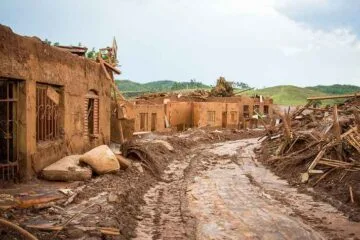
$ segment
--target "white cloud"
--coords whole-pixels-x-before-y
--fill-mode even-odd
[[[80,41],[90,46],[103,47],[115,34],[119,47],[119,56],[122,67],[123,77],[138,81],[148,81],[166,79],[189,81],[192,77],[212,85],[220,74],[232,80],[246,82],[256,87],[284,84],[309,85],[341,83],[360,84],[360,41],[350,28],[343,27],[327,30],[313,28],[306,24],[295,21],[284,14],[284,9],[296,10],[305,7],[313,11],[329,6],[328,0],[221,0],[124,0],[108,1],[101,3],[94,1],[78,3],[82,13],[79,17],[79,9],[66,7],[65,0],[56,3],[45,1],[34,9],[29,5],[24,7],[27,11],[22,13],[23,29],[30,35],[38,35],[64,43],[76,43]],[[48,8],[50,6],[57,11],[45,11],[41,7]],[[6,9],[8,13],[15,16],[11,9]],[[4,16],[0,16],[0,21],[5,23]],[[42,33],[52,33],[51,37]],[[40,29],[38,34],[34,29]],[[98,18],[93,16],[107,16]],[[18,18],[14,22],[18,24]]]

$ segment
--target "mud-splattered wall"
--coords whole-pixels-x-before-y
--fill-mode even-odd
[[[134,125],[135,132],[150,131],[163,131],[165,128],[165,120],[164,105],[160,104],[136,104],[134,105],[135,127]]]
[[[192,117],[193,109],[193,102],[168,102],[165,107],[166,111],[166,115],[168,120],[170,124],[170,126],[175,127],[179,130],[184,130],[187,128],[192,127],[193,123]]]
[[[38,172],[48,165],[68,154],[81,153],[93,147],[110,141],[110,85],[99,63],[80,57],[43,43],[37,37],[25,37],[14,34],[10,28],[0,25],[0,77],[17,80],[22,86],[23,99],[19,99],[19,107],[18,111],[22,113],[19,122],[20,128],[18,144],[20,153],[19,166],[21,177],[30,177],[34,171]],[[55,140],[38,142],[36,129],[37,125],[37,99],[36,90],[39,83],[44,83],[59,90],[60,100],[59,106],[60,122],[60,137]],[[99,100],[98,109],[99,122],[96,134],[88,134],[84,132],[87,107],[84,103],[87,95],[90,91],[97,94]]]

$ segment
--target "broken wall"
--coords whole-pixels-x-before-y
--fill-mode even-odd
[[[121,143],[132,138],[134,130],[135,123],[135,119],[134,104],[125,100],[117,100],[117,103],[113,99],[111,107],[111,141],[117,143]]]
[[[17,80],[24,86],[22,92],[27,97],[19,103],[23,117],[19,123],[22,129],[19,146],[22,159],[19,159],[21,177],[32,175],[32,169],[37,172],[67,154],[81,153],[95,146],[109,142],[110,138],[110,85],[99,63],[80,57],[45,44],[35,37],[24,37],[13,33],[10,28],[0,25],[0,77]],[[60,118],[60,136],[56,140],[39,143],[36,139],[37,135],[36,129],[37,119],[37,86],[41,83],[58,89],[60,94],[59,113],[63,115]],[[85,99],[90,90],[98,95],[99,102],[98,111],[99,120],[98,125],[98,134],[91,136],[84,133],[85,117]]]
[[[192,127],[193,123],[193,118],[192,120],[193,112],[193,102],[169,102],[165,105],[165,109],[166,115],[171,127],[174,127],[178,130],[184,130],[187,128]]]
[[[162,104],[135,104],[134,107],[134,111],[135,121],[134,130],[135,132],[152,131],[163,131],[165,128],[165,118],[164,105]]]

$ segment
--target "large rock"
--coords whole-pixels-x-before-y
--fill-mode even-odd
[[[80,157],[80,162],[83,162],[91,166],[92,169],[98,174],[103,174],[115,171],[120,169],[120,166],[118,161],[115,155],[107,145],[101,145],[91,150]]]
[[[50,165],[42,170],[42,175],[44,179],[55,181],[78,181],[90,179],[92,175],[92,169],[87,166],[80,166],[80,160],[81,155],[72,155],[63,158],[56,162]]]

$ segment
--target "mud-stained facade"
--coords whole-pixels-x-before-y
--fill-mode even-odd
[[[193,106],[194,102],[169,102],[165,100],[165,112],[170,126],[180,131],[193,126]]]
[[[0,173],[4,178],[9,177],[15,172],[19,173],[22,178],[29,177],[35,172],[37,173],[45,167],[66,155],[86,152],[93,147],[110,141],[110,93],[111,85],[100,65],[95,62],[45,44],[35,37],[25,37],[14,34],[10,28],[0,25],[0,143],[1,147],[0,162]]]
[[[156,105],[159,111],[157,123],[163,123],[157,127],[155,131],[161,131],[166,128],[170,128],[181,131],[191,127],[208,127],[231,128],[252,128],[258,126],[258,120],[253,116],[261,116],[266,121],[272,117],[272,108],[273,102],[270,98],[242,96],[230,97],[210,97],[206,99],[176,98],[171,96],[167,98],[162,97],[144,101],[137,102],[136,109],[135,131],[154,131],[149,127],[144,128],[145,125],[148,126],[149,120],[141,120],[140,112],[146,117],[141,119],[148,119],[154,110],[151,109]],[[139,125],[141,121],[146,121],[146,124]],[[163,109],[163,113],[159,114],[161,109]]]
[[[136,132],[158,131],[163,131],[165,128],[165,120],[164,105],[160,104],[155,104],[151,105],[145,104],[135,104],[134,107],[134,118],[135,116],[134,128]]]

